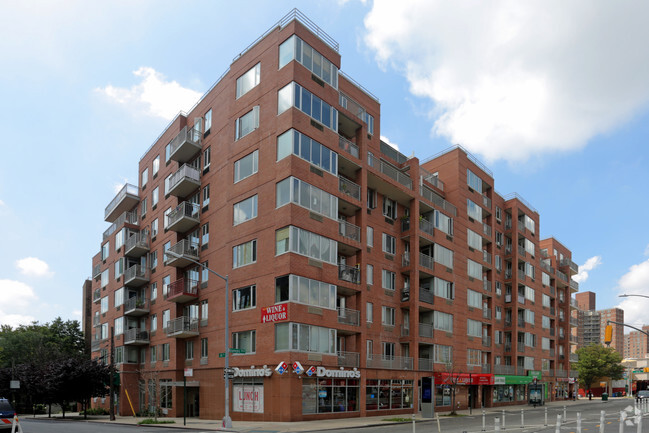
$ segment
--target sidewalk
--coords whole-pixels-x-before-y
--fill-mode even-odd
[[[233,421],[233,429],[227,430],[222,428],[221,420],[213,420],[193,418],[186,418],[186,427],[183,423],[183,418],[159,418],[165,420],[174,420],[174,424],[152,424],[146,426],[165,428],[185,428],[200,431],[231,431],[244,433],[263,432],[269,433],[274,432],[305,432],[322,430],[349,429],[412,422],[412,414],[393,415],[386,414],[379,416],[292,422],[273,422]],[[531,406],[521,405],[483,409],[487,415],[501,414],[503,410],[509,412],[518,411],[522,409],[529,410],[541,410],[545,407],[557,410],[565,406],[569,408],[575,406],[590,404],[602,404],[601,398],[593,398],[593,400],[581,399],[574,401],[559,401],[547,402],[545,406],[539,406],[535,409]],[[109,421],[108,416],[88,416],[87,422],[134,425],[145,418],[140,418],[117,416],[115,421]],[[65,419],[84,421],[82,416],[77,413],[67,413]],[[418,413],[415,417],[415,422],[430,421],[432,419],[424,419]],[[472,416],[481,416],[483,408],[472,410]],[[386,421],[391,418],[404,418],[409,421],[400,422]],[[469,409],[457,411],[458,415],[469,416]],[[441,420],[452,420],[444,416],[449,411],[439,412]],[[627,399],[632,402],[632,398],[619,397],[610,400]],[[57,414],[51,418],[61,420],[61,415]],[[31,419],[31,415],[22,415],[22,419]],[[40,419],[47,418],[47,415],[36,415]]]

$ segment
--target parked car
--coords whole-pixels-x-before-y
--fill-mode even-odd
[[[636,399],[639,400],[645,399],[649,399],[649,390],[641,390],[636,393]]]
[[[12,427],[13,420],[15,413],[13,408],[7,399],[0,398],[0,430],[6,430],[10,431]]]

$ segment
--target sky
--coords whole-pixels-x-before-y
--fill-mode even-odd
[[[598,309],[619,306],[625,310],[625,322],[637,326],[648,323],[649,298],[618,298],[623,293],[649,295],[649,197],[648,190],[649,136],[649,2],[637,1],[452,1],[246,1],[74,1],[26,0],[0,3],[0,129],[0,240],[0,324],[14,325],[81,318],[82,284],[91,275],[91,258],[100,250],[103,231],[110,225],[103,220],[104,209],[125,182],[137,184],[139,159],[180,110],[189,110],[229,66],[233,58],[295,6],[340,44],[341,69],[381,99],[381,136],[405,154],[423,160],[458,143],[492,169],[497,193],[518,192],[540,212],[541,238],[553,236],[570,249],[579,268],[580,291],[596,292]]]

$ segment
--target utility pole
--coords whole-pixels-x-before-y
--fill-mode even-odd
[[[110,421],[115,421],[114,404],[114,349],[115,349],[114,342],[114,328],[112,325],[110,328],[110,348],[109,363],[110,361],[109,369],[110,373],[109,392],[110,392],[109,399],[109,411]]]

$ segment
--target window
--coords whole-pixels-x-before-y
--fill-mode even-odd
[[[236,349],[243,349],[245,354],[255,353],[256,349],[256,344],[255,339],[256,335],[256,331],[253,330],[251,331],[236,332],[232,334],[232,347]]]
[[[366,305],[366,320],[368,323],[372,323],[373,321],[373,303],[369,302],[367,302]]]
[[[204,185],[202,192],[202,206],[204,207],[209,205],[210,199],[210,186],[209,184],[205,186]]]
[[[433,322],[434,328],[440,330],[448,332],[453,332],[453,315],[449,314],[438,311],[434,311],[433,316]]]
[[[233,311],[238,311],[257,307],[256,306],[256,286],[254,285],[249,286],[233,290]]]
[[[546,337],[542,337],[542,350],[550,350],[550,339]]]
[[[377,192],[374,190],[368,187],[367,192],[367,208],[370,209],[375,209],[377,205]]]
[[[159,198],[159,187],[157,187],[153,189],[152,194],[152,207],[154,207],[157,205]]]
[[[533,242],[528,239],[525,238],[524,241],[524,245],[525,251],[533,257],[535,256],[535,246]]]
[[[192,341],[186,341],[185,348],[185,359],[188,360],[193,360],[194,358],[194,342]]]
[[[366,269],[366,284],[369,285],[373,285],[373,265],[369,264],[367,264]]]
[[[276,278],[276,302],[292,302],[324,308],[331,309],[336,309],[337,287],[334,285],[296,275],[288,275]]]
[[[467,229],[467,240],[469,247],[470,247],[476,250],[481,250],[482,248],[482,236],[475,232],[470,229]]]
[[[291,61],[295,60],[301,64],[319,78],[334,88],[338,88],[338,71],[337,67],[309,45],[297,36],[293,35],[279,46],[279,70]]]
[[[467,349],[467,365],[472,366],[481,366],[482,364],[482,351],[474,349]]]
[[[373,241],[374,231],[372,227],[368,226],[367,227],[367,232],[366,230],[367,240],[367,246],[369,247],[373,247]]]
[[[434,276],[434,292],[435,296],[437,296],[452,300],[454,297],[453,283]]]
[[[314,233],[293,226],[289,226],[276,231],[276,256],[287,252],[291,252],[302,255],[331,264],[337,265],[337,242]]]
[[[201,326],[207,325],[207,321],[209,316],[209,305],[207,300],[204,300],[200,302],[200,312]]]
[[[211,147],[207,147],[203,152],[203,169],[207,169],[210,166],[211,162]],[[210,124],[211,122],[211,110],[209,111],[210,115]],[[206,119],[206,127],[208,126],[207,123],[207,116]],[[206,129],[206,133],[210,130],[208,129],[210,128]]]
[[[452,269],[453,267],[453,251],[438,244],[434,244],[434,254],[433,259],[434,261]]]
[[[470,218],[472,218],[477,221],[482,221],[482,208],[475,203],[469,199],[467,199],[467,213]]]
[[[384,197],[383,206],[383,215],[391,219],[396,220],[397,216],[397,205],[395,201],[387,197]]]
[[[536,347],[536,335],[529,332],[526,332],[524,335],[525,346],[532,347]]]
[[[169,343],[165,343],[163,344],[162,345],[162,361],[169,361],[170,357],[170,347]]]
[[[115,335],[120,335],[124,333],[124,317],[119,317],[114,320],[114,331]]]
[[[366,349],[367,359],[371,359],[372,358],[373,350],[373,340],[366,340]]]
[[[171,142],[165,146],[165,161],[167,164],[170,160],[171,152]]]
[[[153,160],[152,167],[152,175],[155,177],[157,174],[159,170],[160,162],[160,157],[159,155]]]
[[[157,252],[158,251],[154,251],[150,253],[150,266],[152,270],[156,268],[158,263]]]
[[[172,379],[159,379],[160,387],[160,408],[172,409],[172,387],[170,383]],[[169,346],[168,342],[162,346],[163,350],[163,361],[168,361],[168,355],[165,360],[165,345],[168,353]]]
[[[382,270],[382,286],[384,289],[391,290],[395,290],[396,282],[396,273],[388,270]]]
[[[152,314],[150,320],[150,327],[151,333],[153,333],[157,331],[157,314]]]
[[[551,300],[550,296],[546,295],[547,294],[542,294],[542,306],[548,308],[551,306]]]
[[[280,323],[275,326],[275,350],[280,351],[289,350],[332,354],[336,354],[336,339],[337,333],[335,329],[326,328],[317,326],[295,323]]]
[[[531,310],[524,310],[524,314],[525,322],[532,324],[534,324],[535,318],[535,312]]]
[[[244,95],[253,88],[257,86],[260,82],[260,63],[258,63],[236,80],[236,97],[237,99]]]
[[[233,269],[236,268],[251,264],[256,262],[257,246],[257,240],[255,239],[239,245],[233,247]]]
[[[157,346],[151,346],[150,349],[150,362],[153,363],[157,362]]]
[[[546,286],[549,286],[550,284],[550,277],[548,273],[542,272],[542,284]]]
[[[502,307],[500,306],[496,306],[494,315],[496,320],[502,320]]]
[[[468,186],[472,188],[474,190],[480,193],[482,193],[482,181],[480,177],[479,177],[469,169],[467,169],[467,182]]]
[[[527,286],[525,286],[525,298],[529,300],[533,303],[535,302],[535,291],[534,289]]]
[[[209,223],[207,223],[202,226],[201,231],[202,235],[201,240],[201,244],[203,245],[207,245],[209,241]]]
[[[294,177],[290,177],[283,180],[276,185],[276,206],[278,208],[291,202],[334,220],[338,221],[338,198],[322,190]]]
[[[163,330],[167,330],[165,329],[168,328],[170,320],[170,310],[168,309],[166,310],[164,310],[162,314],[162,324]]]
[[[495,209],[495,217],[498,222],[501,222],[502,220],[502,210],[500,207],[496,206]]]
[[[497,271],[502,271],[503,266],[502,265],[502,258],[500,255],[496,255],[495,258],[495,267]]]
[[[157,218],[151,222],[151,236],[153,237],[157,236],[158,232],[158,220]]]
[[[102,324],[101,325],[101,330],[100,334],[101,340],[107,339],[109,335],[108,334],[108,323],[104,323]]]
[[[204,266],[201,266],[201,282],[205,283],[206,282],[209,280],[209,273],[208,269],[209,265],[208,261],[206,261],[201,264]]]
[[[145,168],[142,173],[141,176],[141,183],[142,187],[146,186],[147,182],[148,184],[149,173],[148,168]]]
[[[101,250],[101,258],[102,260],[106,260],[108,257],[110,253],[110,243],[109,241],[102,245]]]
[[[474,291],[470,289],[467,289],[467,304],[469,307],[478,308],[482,308],[482,297],[481,293]]]
[[[382,309],[382,324],[388,326],[394,326],[395,324],[395,309],[391,307],[383,306]]]
[[[542,316],[542,328],[546,329],[550,329],[551,325],[550,317],[546,316]]]
[[[473,337],[481,338],[482,334],[482,323],[479,321],[473,320],[471,319],[467,319],[467,335]]]
[[[108,296],[104,296],[103,298],[102,296],[100,303],[101,305],[100,310],[102,314],[107,312],[108,310]]]
[[[395,353],[395,347],[394,343],[386,342],[382,342],[382,359],[387,360],[394,359]]]
[[[449,217],[437,210],[434,210],[434,227],[445,233],[450,236],[454,235],[453,234],[453,218]]]
[[[206,338],[201,338],[201,358],[204,359],[208,358],[208,339]]]
[[[396,254],[396,238],[392,236],[385,233],[383,233],[382,236],[382,244],[383,252],[394,255]]]
[[[304,160],[325,171],[337,176],[337,159],[338,155],[334,152],[316,141],[294,129],[291,129],[277,137],[277,162],[292,154]]]
[[[495,232],[495,239],[497,246],[502,246],[503,244],[503,233],[496,231]]]
[[[164,229],[167,229],[169,224],[169,215],[171,214],[172,210],[171,206],[170,208],[166,209],[164,213],[163,220],[163,225]]]
[[[240,159],[234,163],[234,184],[258,172],[258,150],[256,150],[248,155]]]
[[[450,364],[452,361],[452,346],[446,346],[435,344],[433,350],[433,361],[436,363]]]
[[[124,304],[124,287],[117,289],[114,293],[114,304],[115,308],[116,308]]]
[[[140,210],[142,214],[142,216],[146,215],[146,211],[148,206],[147,203],[146,197],[142,197],[142,201]]]
[[[234,211],[233,224],[237,225],[257,217],[257,195],[255,195],[235,204],[234,205]]]
[[[476,279],[482,279],[482,266],[481,264],[470,259],[467,259],[467,272],[468,276],[473,278]]]
[[[313,119],[336,132],[338,127],[338,111],[330,105],[295,82],[293,82],[278,91],[278,116],[292,106],[295,107]]]
[[[115,249],[116,251],[120,249],[124,244],[124,239],[125,229],[122,229],[115,234]]]
[[[107,270],[102,271],[100,278],[101,282],[101,287],[103,288],[107,286],[109,281],[109,269],[105,269]]]
[[[236,120],[235,127],[235,140],[239,140],[253,131],[259,127],[259,106],[255,106],[253,109]]]

